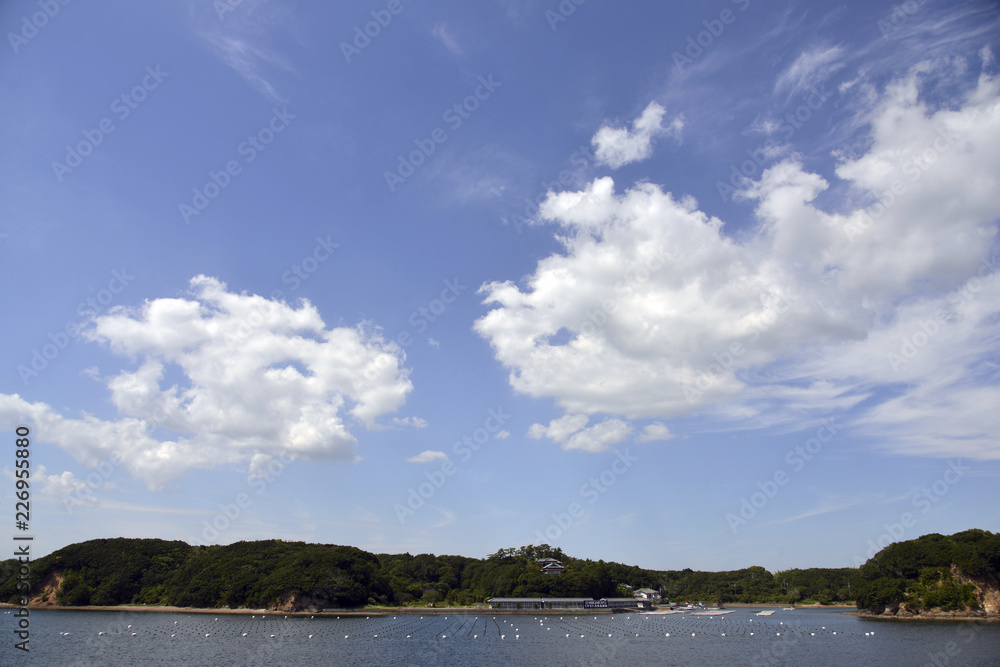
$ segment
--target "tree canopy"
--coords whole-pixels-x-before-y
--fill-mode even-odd
[[[867,561],[860,569],[861,580],[857,593],[857,606],[878,615],[888,609],[897,609],[902,605],[912,613],[935,609],[943,611],[975,611],[981,609],[981,602],[976,595],[976,582],[995,589],[1000,578],[1000,535],[977,529],[972,529],[949,536],[929,534],[913,540],[891,544]]]
[[[963,575],[996,579],[1000,569],[1000,535],[972,529],[950,537],[932,535],[887,547],[860,568],[808,568],[771,572],[758,565],[735,571],[651,570],[619,563],[574,558],[547,544],[501,549],[483,559],[451,555],[372,554],[354,547],[273,540],[241,542],[223,546],[191,546],[183,542],[152,539],[97,539],[68,546],[31,563],[31,595],[38,595],[58,574],[63,580],[56,594],[59,605],[149,604],[213,608],[275,608],[293,598],[311,608],[348,608],[370,605],[480,604],[492,597],[612,597],[622,595],[625,587],[658,589],[664,598],[678,602],[747,603],[849,602],[856,598],[860,607],[874,609],[900,603],[955,609],[970,604],[970,589],[951,574],[953,564]],[[18,563],[14,559],[0,562],[0,601],[17,602]],[[544,574],[535,559],[556,558],[567,568],[563,575]]]

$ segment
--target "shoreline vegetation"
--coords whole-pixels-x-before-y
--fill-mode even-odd
[[[650,570],[619,563],[573,558],[548,545],[502,549],[483,559],[447,555],[373,554],[354,547],[268,540],[217,546],[192,546],[183,542],[152,539],[98,539],[68,546],[28,564],[12,559],[0,562],[0,601],[19,608],[42,609],[345,616],[417,614],[500,613],[614,613],[610,610],[489,609],[485,602],[492,597],[569,597],[595,599],[632,596],[632,590],[653,589],[675,605],[702,603],[708,608],[838,608],[870,618],[973,620],[1000,618],[1000,535],[973,529],[949,537],[936,534],[889,545],[858,568],[810,568],[771,572],[758,565],[734,571]],[[553,560],[561,563],[559,575],[541,571],[541,564]]]

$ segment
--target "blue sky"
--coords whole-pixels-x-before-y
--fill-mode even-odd
[[[5,2],[0,10],[5,52],[0,61],[0,270],[5,285],[0,428],[12,445],[19,424],[32,430],[32,516],[38,554],[96,537],[157,537],[206,544],[270,538],[354,545],[375,552],[489,554],[502,547],[547,542],[573,555],[660,569],[853,566],[890,541],[977,527],[996,531],[1000,467],[998,363],[1000,170],[1000,13],[991,2],[807,2],[622,3],[556,0],[308,2],[59,3]],[[13,516],[13,447],[9,447],[2,495]]]

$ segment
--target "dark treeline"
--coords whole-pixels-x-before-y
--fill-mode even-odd
[[[971,611],[983,612],[983,602],[977,590],[996,590],[1000,574],[1000,535],[973,528],[951,536],[931,534],[913,540],[891,544],[865,563],[860,569],[861,583],[857,592],[857,607],[879,614],[889,609],[893,614],[903,606],[908,613],[919,613],[934,609],[956,612]]]
[[[188,607],[273,608],[295,599],[298,607],[345,608],[367,605],[471,605],[495,596],[552,596],[597,598],[630,595],[624,586],[654,588],[670,600],[712,603],[739,602],[841,602],[851,599],[851,583],[859,572],[853,568],[792,570],[773,574],[758,566],[732,572],[656,571],[610,562],[577,559],[547,545],[502,549],[484,559],[456,556],[372,554],[352,547],[272,540],[203,547],[176,541],[119,538],[93,540],[65,547],[31,564],[31,594],[36,597],[59,580],[56,602],[66,605],[101,605],[144,604]],[[0,563],[0,601],[17,602],[18,562],[10,560]],[[558,558],[567,569],[563,575],[542,574],[535,558]]]
[[[36,597],[53,586],[59,605],[104,605],[141,604],[212,608],[348,608],[369,605],[472,605],[494,597],[558,596],[599,598],[631,595],[625,587],[658,589],[665,599],[680,603],[834,603],[858,600],[860,607],[873,608],[901,602],[955,608],[970,601],[969,588],[949,578],[952,564],[969,576],[995,579],[1000,571],[1000,536],[974,529],[951,537],[932,535],[887,547],[861,568],[795,569],[772,573],[760,566],[725,572],[683,570],[657,571],[611,562],[577,559],[547,545],[502,549],[484,559],[448,555],[372,554],[353,547],[269,540],[208,547],[155,539],[99,539],[71,545],[31,563],[31,596]],[[18,603],[19,562],[0,561],[0,601]],[[564,575],[543,574],[534,559],[548,557],[559,559],[567,569]]]

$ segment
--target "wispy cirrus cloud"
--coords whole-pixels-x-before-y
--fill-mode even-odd
[[[453,31],[445,22],[435,24],[430,33],[453,55],[462,55],[464,51]]]
[[[846,49],[840,46],[817,46],[802,53],[778,76],[775,85],[775,93],[784,94],[789,99],[802,91],[825,81],[846,65],[843,61]]]
[[[286,102],[273,82],[275,69],[294,73],[294,68],[288,58],[273,46],[275,32],[282,31],[296,35],[298,31],[294,11],[291,5],[275,0],[244,0],[231,11],[221,14],[207,3],[189,2],[188,7],[194,33],[211,52],[260,92],[274,101]]]

